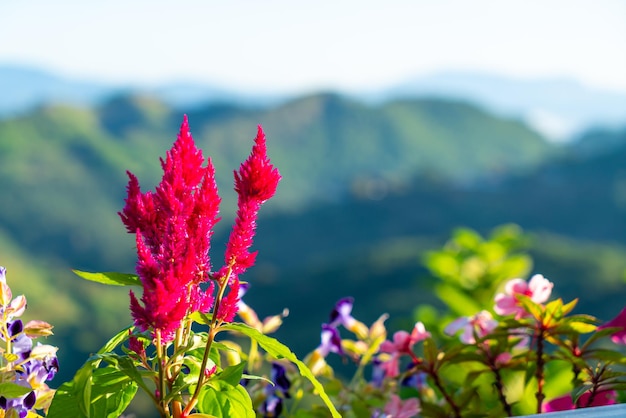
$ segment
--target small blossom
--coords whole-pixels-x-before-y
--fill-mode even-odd
[[[384,412],[388,417],[399,418],[411,418],[416,416],[420,412],[420,408],[418,399],[414,398],[410,398],[404,401],[402,401],[398,395],[392,393],[390,401],[386,404],[384,408]]]
[[[616,404],[617,393],[613,390],[604,390],[606,391],[601,391],[595,394],[593,401],[589,406],[588,404],[591,394],[591,393],[587,392],[580,396],[577,403],[582,407],[590,406],[588,407],[602,406]],[[543,412],[552,412],[570,410],[576,409],[576,406],[573,401],[571,394],[569,394],[553,399],[543,404]]]
[[[319,351],[324,358],[331,352],[343,355],[343,350],[341,344],[341,336],[336,328],[326,324],[322,325],[321,339],[321,343],[319,347],[318,345],[317,351]]]
[[[518,319],[527,314],[517,299],[516,295],[524,295],[529,297],[534,302],[539,304],[544,303],[549,299],[553,288],[553,283],[545,279],[543,275],[534,274],[528,283],[522,279],[513,279],[506,283],[505,288],[505,292],[497,294],[495,298],[496,304],[494,308],[495,312],[500,315],[506,315],[515,314]]]
[[[273,362],[270,374],[270,381],[274,384],[266,386],[264,392],[266,397],[264,401],[261,405],[260,410],[264,417],[278,417],[282,413],[283,405],[283,398],[290,398],[289,391],[291,384],[286,375],[286,368],[277,362]]]
[[[24,332],[28,337],[33,338],[53,335],[52,330],[53,326],[46,322],[38,320],[30,320],[24,327]]]
[[[380,348],[382,352],[391,353],[396,352],[402,354],[408,354],[412,352],[413,345],[418,342],[426,339],[431,336],[430,332],[427,332],[423,323],[418,321],[414,326],[411,334],[403,330],[395,332],[393,336],[393,342],[389,341],[386,341],[382,343]]]
[[[234,318],[237,313],[238,309],[239,295],[239,280],[236,276],[227,295],[222,300],[220,305],[218,309],[217,316],[219,320],[226,322],[231,322]]]
[[[454,335],[461,330],[463,331],[460,337],[461,341],[466,344],[475,344],[477,337],[481,338],[492,332],[498,326],[498,321],[494,320],[491,314],[487,311],[484,310],[470,317],[461,317],[448,324],[444,330],[445,333],[451,336]]]
[[[344,355],[341,337],[337,329],[327,324],[322,324],[321,339],[321,343],[310,355],[307,361],[307,365],[314,375],[317,375],[321,373],[327,368],[327,364],[325,358],[332,352],[340,355]]]
[[[626,345],[626,308],[624,308],[616,317],[604,324],[598,327],[598,331],[605,328],[614,328],[620,328],[612,334],[611,338],[614,343],[622,345]]]
[[[508,352],[504,352],[499,354],[498,354],[495,359],[495,365],[500,367],[505,365],[509,363],[510,362],[512,358],[512,354]]]
[[[287,376],[285,367],[279,363],[273,361],[272,366],[270,373],[270,379],[274,384],[274,391],[280,391],[285,398],[290,398],[289,391],[291,384]]]
[[[273,418],[278,417],[281,415],[283,408],[283,400],[275,394],[270,394],[272,395],[267,396],[261,405],[259,411],[264,418]]]
[[[418,321],[410,334],[403,330],[395,332],[393,336],[393,341],[384,341],[380,347],[380,352],[391,355],[379,366],[384,369],[387,377],[393,378],[399,375],[399,361],[401,356],[406,354],[414,357],[412,350],[415,343],[429,338],[431,334],[427,332],[423,323]]]
[[[353,308],[354,299],[351,297],[347,297],[339,300],[331,312],[329,325],[335,327],[342,325],[347,329],[356,334],[359,338],[364,339],[368,336],[368,329],[366,325],[352,317],[351,313]]]
[[[143,341],[136,336],[132,334],[131,330],[129,330],[128,348],[131,351],[139,358],[144,358],[146,354],[144,345]]]
[[[379,356],[372,359],[372,371],[371,380],[372,384],[376,387],[382,387],[385,376],[387,376],[387,371],[384,365],[385,361]]]

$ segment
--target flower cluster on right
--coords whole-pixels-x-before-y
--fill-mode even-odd
[[[490,298],[479,300],[475,314],[454,316],[452,311],[435,321],[416,321],[410,330],[400,330],[388,335],[386,313],[368,326],[353,316],[355,299],[351,297],[339,299],[321,328],[320,343],[305,359],[305,363],[320,380],[341,414],[346,417],[408,418],[412,417],[515,416],[608,405],[625,401],[626,378],[623,348],[626,344],[626,308],[614,319],[603,324],[591,315],[574,313],[578,300],[566,303],[560,298],[552,297],[556,285],[541,274],[534,274],[527,280],[520,278],[499,280],[496,275],[471,289],[463,283],[460,287],[469,295],[485,288],[494,290]],[[310,417],[322,412],[322,405],[308,394],[310,390],[290,364],[272,361],[270,378],[274,385],[261,381],[247,381],[246,386],[263,417],[300,416],[305,405]],[[245,304],[244,322],[255,317],[258,330],[260,322],[252,309]],[[248,362],[250,367],[263,368],[261,361]],[[280,322],[273,316],[275,325],[270,332],[275,331]]]

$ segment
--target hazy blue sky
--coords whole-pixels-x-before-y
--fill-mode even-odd
[[[415,76],[442,70],[485,70],[499,74],[525,77],[570,76],[590,85],[626,91],[626,0],[412,0],[359,1],[353,0],[187,0],[177,1],[111,0],[98,2],[85,0],[0,0],[0,64],[13,63],[35,65],[75,77],[127,83],[154,84],[165,80],[184,79],[220,83],[227,87],[283,91],[328,88],[350,89],[388,85]]]

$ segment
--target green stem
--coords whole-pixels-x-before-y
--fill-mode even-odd
[[[163,348],[161,334],[161,332],[158,328],[156,331],[156,350],[158,366],[158,378],[159,380],[157,386],[159,393],[157,398],[161,412],[161,416],[165,418],[169,418],[170,416],[168,405],[164,401],[166,393],[166,385],[165,372],[164,368],[166,363],[165,354]]]
[[[452,398],[447,392],[443,386],[439,378],[437,371],[432,367],[427,368],[427,372],[433,380],[436,386],[444,397],[449,406],[452,408],[455,418],[461,418],[461,411]]]
[[[496,366],[492,366],[492,371],[495,377],[495,387],[496,387],[499,399],[508,417],[514,416],[513,415],[511,406],[508,402],[504,394],[504,386],[500,372],[500,371]]]
[[[544,356],[544,331],[543,324],[540,323],[536,334],[537,342],[537,367],[535,373],[535,377],[537,381],[537,390],[536,395],[537,403],[537,407],[536,411],[538,415],[542,413],[542,407],[545,396],[543,392],[543,387],[545,382],[544,369],[545,365]]]
[[[213,306],[213,313],[206,345],[201,365],[196,388],[194,392],[182,414],[182,417],[187,417],[196,405],[198,401],[199,395],[206,377],[205,372],[210,352],[211,347],[215,337],[219,331],[218,328],[218,318],[219,308],[232,272],[232,266],[230,266],[226,275],[219,285],[219,290]]]

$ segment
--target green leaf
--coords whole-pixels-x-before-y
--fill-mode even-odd
[[[440,284],[435,287],[435,293],[451,310],[460,316],[471,316],[482,309],[479,303],[472,297],[458,289],[448,284]]]
[[[596,330],[596,332],[583,344],[582,349],[584,351],[596,341],[602,338],[603,338],[607,337],[620,330],[622,328],[616,327],[612,327],[610,328],[605,328],[601,330]]]
[[[17,398],[27,394],[33,390],[31,387],[27,387],[11,382],[4,382],[0,384],[0,396],[7,398]]]
[[[596,330],[597,326],[593,324],[586,323],[581,321],[567,321],[564,325],[565,327],[570,329],[570,330],[580,334],[584,334],[592,332]]]
[[[137,275],[114,272],[106,272],[98,273],[86,272],[78,270],[72,270],[75,274],[84,279],[108,285],[121,286],[142,286],[142,283]]]
[[[592,384],[590,382],[586,382],[580,386],[574,389],[571,394],[574,405],[575,404],[581,396],[592,388]]]
[[[548,303],[545,307],[545,318],[550,320],[550,324],[554,321],[559,322],[563,316],[563,302],[560,298],[552,301]]]
[[[122,414],[136,394],[137,386],[127,375],[111,366],[107,366],[89,373],[89,377],[85,380],[87,373],[83,373],[77,378],[58,387],[47,415],[48,418],[65,418],[69,417],[82,418],[117,418]]]
[[[520,304],[521,303],[524,310],[532,315],[536,320],[541,321],[543,317],[543,312],[542,307],[531,300],[528,296],[521,294],[517,294],[516,297]]]
[[[608,349],[597,349],[590,352],[590,353],[594,359],[610,362],[619,362],[623,360],[625,356],[621,352]]]
[[[120,356],[114,353],[107,353],[105,354],[98,354],[92,357],[94,359],[98,358],[103,360],[119,370],[135,382],[146,392],[150,394],[151,390],[145,383],[144,379],[132,360],[126,356]],[[154,374],[156,372],[145,372],[146,375]]]
[[[120,331],[109,340],[96,354],[102,354],[112,352],[122,343],[128,339],[130,334],[134,330],[134,326],[130,326],[125,328]]]
[[[574,309],[578,302],[578,300],[577,298],[564,305],[562,308],[563,315],[567,315],[569,313]]]
[[[188,316],[191,320],[201,325],[205,325],[210,326],[212,322],[211,317],[206,314],[199,312],[195,312]]]
[[[198,399],[198,409],[201,413],[214,415],[218,417],[245,418],[254,418],[256,417],[249,394],[242,385],[233,386],[226,382],[217,380],[212,382],[208,385],[203,387]]]
[[[423,345],[424,359],[430,364],[436,364],[438,357],[439,353],[435,342],[432,338],[428,338],[424,340]]]
[[[241,323],[229,323],[222,325],[221,329],[239,332],[257,341],[262,348],[268,353],[278,359],[284,358],[295,364],[298,368],[301,375],[305,377],[311,382],[315,389],[330,411],[334,418],[342,418],[326,393],[324,388],[305,364],[297,358],[295,354],[286,346],[275,339],[262,334],[258,330]]]
[[[217,377],[222,381],[226,382],[232,386],[238,386],[242,378],[244,369],[247,362],[242,362],[236,365],[226,367]]]
[[[112,367],[108,367],[109,371],[114,370],[122,376],[124,381],[119,381],[119,387],[113,387],[111,393],[107,394],[99,392],[102,388],[94,388],[95,385],[102,383],[103,377],[99,383],[95,375],[97,371],[100,377],[102,373],[98,367],[103,359],[103,355],[114,350],[128,338],[129,332],[135,327],[131,326],[120,331],[114,336],[93,356],[78,370],[72,380],[61,385],[55,394],[47,417],[75,417],[79,418],[110,417],[105,415],[94,415],[91,409],[99,396],[104,398],[98,404],[98,408],[106,408],[106,400],[112,396],[116,396],[118,403],[127,400],[129,404],[137,390],[137,385],[121,372]],[[113,413],[110,418],[118,416]]]

